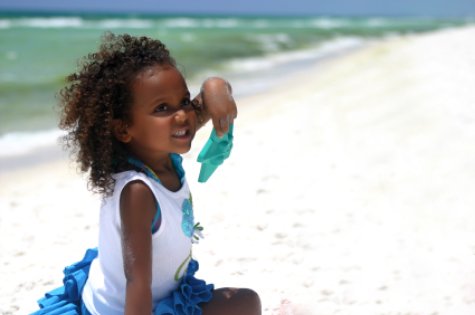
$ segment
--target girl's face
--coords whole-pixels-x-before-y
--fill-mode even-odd
[[[133,99],[131,110],[131,124],[126,127],[126,142],[131,153],[145,162],[167,157],[169,153],[184,153],[190,150],[197,126],[197,118],[190,99],[190,94],[183,76],[175,67],[168,65],[155,65],[146,68],[137,75],[133,81],[131,88]]]

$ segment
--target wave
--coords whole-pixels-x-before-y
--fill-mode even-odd
[[[3,150],[0,150],[0,157],[12,157],[26,154],[38,148],[48,146],[53,146],[57,144],[60,137],[64,136],[65,132],[58,129],[51,129],[53,130],[48,130],[33,132],[13,132],[0,136],[0,146]]]
[[[275,53],[260,57],[248,58],[241,58],[232,60],[227,63],[227,67],[232,71],[236,73],[243,72],[253,72],[272,68],[278,65],[295,61],[324,58],[345,50],[359,47],[365,43],[364,39],[357,37],[342,37],[336,39],[323,42],[322,44],[314,48],[310,49],[297,50],[286,52]]]
[[[331,29],[352,28],[356,29],[375,28],[380,28],[394,26],[404,26],[409,24],[422,21],[419,19],[403,19],[375,17],[371,18],[362,18],[358,19],[342,18],[320,18],[312,20],[308,23],[312,26],[317,28],[330,30]],[[427,23],[434,23],[434,21],[430,20],[423,22]],[[303,27],[307,27],[310,25],[303,25]]]
[[[4,19],[0,19],[0,29],[6,29],[11,27],[11,21],[9,20]]]
[[[397,18],[374,17],[362,18],[328,17],[300,18],[278,18],[274,19],[258,18],[231,18],[187,17],[122,17],[112,18],[106,17],[98,18],[94,18],[83,16],[66,16],[40,17],[8,17],[0,18],[0,29],[6,29],[16,27],[45,28],[66,28],[105,29],[128,28],[140,29],[161,28],[179,29],[184,28],[216,28],[220,29],[233,28],[256,29],[273,29],[277,28],[288,29],[305,29],[303,28],[318,29],[324,31],[346,29],[384,28],[387,27],[408,27],[412,26],[423,25],[435,27],[443,21],[437,19]]]
[[[190,28],[197,27],[198,25],[197,21],[195,19],[187,18],[172,18],[170,19],[165,19],[162,23],[163,27],[180,28]]]
[[[241,20],[234,18],[171,18],[160,21],[159,25],[164,27],[173,28],[231,28],[240,26],[245,24]]]
[[[6,18],[0,19],[0,29],[6,29],[15,27],[34,28],[64,28],[107,29],[125,28],[146,29],[155,27],[176,28],[231,28],[241,26],[246,26],[245,22],[238,19],[228,18],[164,18],[158,18],[154,19],[148,18],[116,18],[94,19],[89,19],[78,16],[76,17],[45,17],[23,18]]]
[[[248,38],[259,43],[262,48],[262,51],[267,52],[279,51],[283,45],[290,45],[292,41],[290,35],[285,33],[276,33],[272,34],[254,34]]]
[[[16,27],[33,28],[84,28],[103,29],[126,28],[141,28],[145,29],[153,27],[155,25],[151,20],[130,18],[124,19],[119,18],[113,19],[87,20],[81,17],[37,17],[35,18],[22,18],[0,19],[0,29],[4,29]]]
[[[351,26],[352,22],[346,19],[325,18],[319,18],[311,21],[309,22],[310,26],[312,26],[316,28],[325,29],[333,29]]]
[[[55,28],[80,27],[84,25],[84,20],[80,17],[56,17],[52,18],[44,17],[36,17],[34,18],[24,18],[4,19],[0,19],[0,28],[20,27],[43,28]]]
[[[99,28],[109,29],[120,28],[127,28],[144,29],[153,27],[154,23],[152,21],[143,19],[107,19],[105,20],[101,20],[94,24],[90,23],[90,22],[85,25],[88,26],[93,26]]]

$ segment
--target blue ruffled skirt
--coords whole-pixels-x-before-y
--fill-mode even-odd
[[[97,249],[88,249],[82,260],[65,268],[64,271],[63,286],[55,289],[45,294],[38,302],[40,309],[30,314],[32,315],[90,315],[83,303],[81,298],[81,294],[89,273],[91,262],[97,257],[98,253]],[[202,314],[200,304],[205,303],[210,301],[212,297],[214,286],[194,277],[194,275],[199,267],[198,262],[192,259],[189,264],[185,275],[183,276],[179,285],[171,294],[157,303],[153,311],[153,315],[198,315]]]

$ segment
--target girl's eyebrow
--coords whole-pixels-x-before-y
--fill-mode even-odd
[[[156,103],[162,103],[160,102],[163,98],[163,96],[158,96],[158,97],[153,99],[149,102],[150,106],[154,106],[158,104]],[[190,93],[187,89],[184,95],[181,99],[181,100],[186,99],[192,98]]]
[[[191,95],[189,91],[187,89],[186,92],[182,98],[183,101],[183,99],[187,99],[191,98]]]

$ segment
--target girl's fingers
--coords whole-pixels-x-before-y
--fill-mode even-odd
[[[219,120],[221,135],[219,136],[221,136],[228,131],[229,121],[227,117],[229,116],[225,117],[227,118],[222,118]]]
[[[219,137],[223,136],[229,130],[229,126],[233,123],[234,119],[232,116],[233,115],[226,115],[225,117],[219,118],[217,121],[217,125],[214,120],[213,122],[214,126]]]
[[[223,133],[224,134],[222,126],[224,124],[220,118],[212,118],[213,126],[216,131],[216,135],[217,133],[218,137],[222,137]]]

